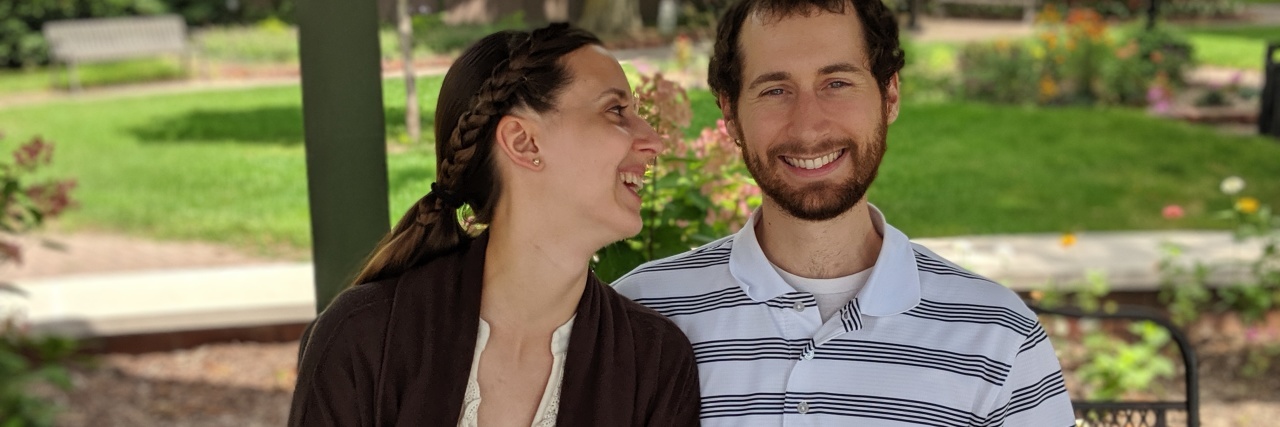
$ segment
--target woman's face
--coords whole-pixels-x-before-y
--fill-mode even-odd
[[[542,115],[540,154],[553,195],[551,203],[565,209],[553,209],[561,212],[571,224],[581,227],[602,227],[613,241],[636,235],[642,228],[640,213],[641,199],[639,195],[647,165],[656,157],[662,146],[657,134],[636,112],[636,105],[627,79],[617,60],[601,46],[586,46],[566,55],[562,60],[572,78],[556,101],[556,111]]]

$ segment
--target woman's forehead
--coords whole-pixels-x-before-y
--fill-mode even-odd
[[[624,72],[616,59],[606,50],[602,47],[594,45],[589,45],[570,53],[564,58],[567,71],[571,73],[572,79],[566,91],[566,98],[573,98],[578,101],[582,101],[584,97],[594,99],[604,95],[620,92],[624,98],[630,95],[630,88]]]

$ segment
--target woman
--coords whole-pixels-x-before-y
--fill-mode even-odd
[[[337,298],[316,320],[301,345],[299,375],[289,425],[574,426],[697,425],[699,408],[698,381],[692,350],[686,337],[667,319],[618,295],[588,271],[589,259],[603,246],[641,231],[639,191],[646,168],[661,147],[656,134],[637,114],[622,68],[592,34],[560,24],[527,33],[510,31],[489,35],[467,50],[450,69],[443,82],[436,113],[437,181],[379,244],[353,286]],[[473,238],[458,223],[458,207],[468,206],[487,230]]]

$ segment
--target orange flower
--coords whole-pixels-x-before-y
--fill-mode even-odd
[[[1258,200],[1252,197],[1242,197],[1235,202],[1235,209],[1246,214],[1253,214],[1257,212],[1260,204]]]
[[[1010,47],[1010,43],[1007,39],[1001,38],[995,41],[995,47],[999,53],[1003,53],[1008,52]]]
[[[1135,40],[1131,40],[1122,47],[1116,50],[1116,56],[1120,59],[1127,59],[1131,57],[1136,54],[1138,50],[1138,47]]]
[[[1054,79],[1048,75],[1043,75],[1039,83],[1040,94],[1041,100],[1048,100],[1056,97],[1059,93],[1059,88]]]
[[[1074,246],[1077,242],[1077,238],[1075,234],[1069,232],[1063,234],[1060,239],[1060,243],[1064,248]]]
[[[1056,48],[1058,43],[1058,38],[1057,34],[1053,33],[1042,33],[1040,37],[1044,42],[1047,50],[1052,50]]]

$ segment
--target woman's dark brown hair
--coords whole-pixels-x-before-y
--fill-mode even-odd
[[[516,108],[525,107],[540,113],[554,110],[557,97],[573,78],[560,58],[582,47],[601,43],[592,33],[563,24],[554,24],[530,32],[502,31],[485,37],[467,49],[452,65],[444,78],[438,100],[435,121],[437,175],[431,191],[414,204],[377,246],[355,279],[354,284],[369,283],[397,276],[438,256],[456,250],[471,238],[458,222],[458,209],[464,204],[470,207],[477,223],[490,223],[501,188],[492,156],[496,126],[501,118]]]

